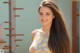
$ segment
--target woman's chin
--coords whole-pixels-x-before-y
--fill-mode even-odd
[[[42,24],[42,26],[46,26],[48,24]]]

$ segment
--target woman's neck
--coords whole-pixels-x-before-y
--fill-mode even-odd
[[[47,25],[42,26],[42,28],[43,32],[47,32],[50,31],[51,25],[51,24]]]

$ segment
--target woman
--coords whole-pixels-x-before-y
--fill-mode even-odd
[[[32,37],[33,41],[29,49],[30,53],[70,53],[70,43],[68,35],[64,22],[62,18],[63,18],[61,14],[59,9],[55,3],[51,1],[43,1],[40,5],[38,11],[40,16],[38,17],[40,17],[40,21],[42,25],[42,28],[41,29],[37,29],[32,32]]]

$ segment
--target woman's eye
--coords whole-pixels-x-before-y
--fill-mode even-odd
[[[49,15],[51,14],[47,14],[45,15]]]
[[[39,13],[39,15],[44,15],[41,13]]]

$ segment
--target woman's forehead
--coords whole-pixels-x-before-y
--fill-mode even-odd
[[[40,8],[40,12],[52,12],[50,8],[49,7],[45,7],[43,6]]]

